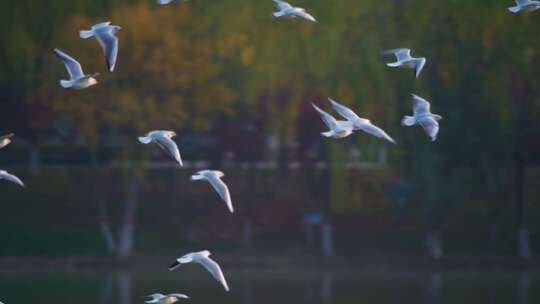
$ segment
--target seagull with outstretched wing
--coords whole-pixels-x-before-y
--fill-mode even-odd
[[[205,249],[204,251],[189,253],[177,259],[169,268],[170,271],[172,271],[184,264],[191,263],[197,263],[201,265],[219,282],[220,282],[226,291],[229,291],[229,287],[224,276],[220,266],[215,261],[210,258],[211,252]]]
[[[278,0],[273,0],[274,4],[278,7],[279,11],[272,14],[274,18],[280,18],[284,17],[293,18],[298,17],[312,22],[316,22],[316,19],[303,8],[295,7],[288,3],[284,1]]]
[[[183,166],[183,164],[177,144],[171,139],[176,136],[176,132],[170,131],[156,130],[158,131],[150,131],[144,136],[138,138],[139,142],[144,144],[148,144],[154,142],[159,146],[172,157],[175,161],[179,163],[180,166]]]
[[[113,73],[116,64],[118,53],[119,46],[119,41],[115,34],[121,30],[121,26],[112,25],[108,22],[105,22],[94,25],[90,30],[80,30],[80,37],[84,39],[95,37],[102,49],[104,53],[108,70]]]
[[[414,69],[416,78],[418,78],[425,65],[426,61],[426,57],[420,57],[416,58],[411,56],[411,50],[406,48],[400,48],[396,49],[385,50],[382,54],[383,56],[392,55],[396,56],[397,62],[387,63],[387,67],[400,68],[410,68]]]
[[[367,119],[359,117],[356,113],[349,108],[337,102],[330,98],[328,99],[334,109],[337,113],[348,121],[352,123],[353,127],[358,130],[361,130],[369,134],[379,138],[384,139],[394,144],[396,144],[395,140],[386,133],[385,131],[371,123],[371,121]]]
[[[234,210],[232,202],[230,193],[228,187],[220,178],[225,176],[224,172],[212,170],[202,170],[193,175],[191,178],[192,181],[199,180],[204,180],[210,183],[220,197],[226,204],[230,212],[234,214]]]
[[[79,62],[59,49],[55,48],[54,47],[53,51],[56,56],[63,62],[70,76],[70,80],[60,80],[60,84],[63,88],[70,89],[72,88],[77,89],[85,89],[98,83],[95,77],[100,74],[96,73],[89,75],[85,75]]]
[[[402,120],[402,126],[409,126],[420,125],[423,129],[426,134],[432,141],[436,140],[439,130],[439,122],[443,117],[439,115],[431,113],[430,107],[430,103],[424,99],[414,94],[412,94],[414,104],[413,107],[413,116],[404,116]]]

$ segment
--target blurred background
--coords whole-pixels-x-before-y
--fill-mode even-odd
[[[472,303],[529,303],[528,288],[539,281],[528,275],[513,271],[538,269],[534,253],[540,252],[540,165],[540,40],[536,39],[540,14],[511,14],[506,9],[513,1],[333,0],[298,0],[292,3],[307,8],[320,22],[315,24],[297,20],[275,20],[270,15],[275,9],[272,1],[196,0],[161,6],[150,0],[9,0],[0,2],[0,105],[0,133],[16,132],[14,143],[0,151],[0,167],[24,179],[27,189],[1,182],[0,269],[125,267],[166,266],[182,253],[209,248],[219,260],[241,271],[232,277],[244,291],[235,302],[248,303],[253,292],[243,285],[290,280],[303,286],[297,301],[328,301],[328,283],[341,282],[344,302],[359,288],[374,292],[376,284],[389,284],[395,290],[421,289],[411,299],[398,295],[378,301],[384,303],[418,303],[419,298],[429,304],[464,299],[439,296],[440,284],[468,293],[460,284],[473,284],[486,293],[466,300]],[[394,146],[360,132],[342,140],[326,139],[319,134],[326,129],[311,102],[330,112],[326,97],[337,99],[381,127],[399,142]],[[240,270],[250,267],[301,267],[418,269],[511,268],[512,272],[493,276],[484,273],[414,274],[403,271],[371,280],[369,274],[360,275],[356,285],[347,285],[349,274],[318,273],[292,275],[286,271],[259,279]],[[117,67],[114,73],[108,73],[97,41],[79,39],[78,31],[107,20],[122,27]],[[399,119],[412,111],[411,92],[431,100],[433,112],[444,116],[437,142],[430,143],[420,128],[401,128]],[[50,283],[72,282],[107,293],[111,286],[138,285],[137,276],[114,273],[110,275],[63,275],[29,280],[48,292]],[[87,73],[100,72],[99,85],[83,91],[65,91],[57,83],[68,76],[62,63],[49,51],[56,46],[79,60]],[[136,137],[155,129],[174,130],[186,166],[179,169],[157,146],[139,144]],[[379,55],[384,49],[410,47],[415,55],[429,59],[419,80],[409,70],[390,70]],[[206,168],[224,170],[237,212],[231,216],[209,184],[188,181],[193,172]],[[29,282],[27,277],[9,276],[2,279],[13,296]],[[129,286],[121,303],[138,302]],[[213,284],[212,278],[203,277],[203,283]]]

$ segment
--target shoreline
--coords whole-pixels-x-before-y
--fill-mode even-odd
[[[285,255],[251,254],[242,255],[236,254],[214,254],[215,258],[228,267],[240,269],[268,269],[303,270],[307,269],[322,270],[337,270],[380,271],[388,270],[397,271],[441,271],[464,270],[490,270],[527,271],[540,269],[540,260],[534,258],[526,260],[515,257],[503,256],[474,255],[462,256],[447,256],[437,260],[419,254],[368,254],[353,256],[338,256],[327,258],[321,256],[294,254]],[[162,254],[160,255],[137,255],[127,259],[119,259],[115,257],[95,256],[77,256],[53,258],[49,257],[0,257],[0,272],[23,271],[55,271],[118,270],[143,271],[164,268],[177,257],[173,254]]]

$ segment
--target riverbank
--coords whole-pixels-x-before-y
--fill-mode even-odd
[[[327,269],[386,270],[466,270],[470,269],[495,270],[540,270],[540,259],[534,259],[526,260],[514,257],[504,256],[472,255],[468,256],[447,256],[438,260],[434,260],[422,255],[408,254],[369,254],[353,256],[337,256],[330,258],[314,255],[298,255],[232,254],[226,254],[214,253],[214,258],[229,268],[307,269]],[[128,259],[120,259],[112,257],[78,256],[55,258],[27,257],[0,257],[0,272],[19,271],[84,270],[108,270],[112,269],[125,270],[140,270],[166,268],[177,256],[173,254],[149,255],[138,255]]]

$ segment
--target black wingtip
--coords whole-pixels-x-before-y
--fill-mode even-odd
[[[171,271],[178,267],[181,263],[177,262],[179,261],[174,261],[176,262],[174,263],[169,267],[169,271]]]

